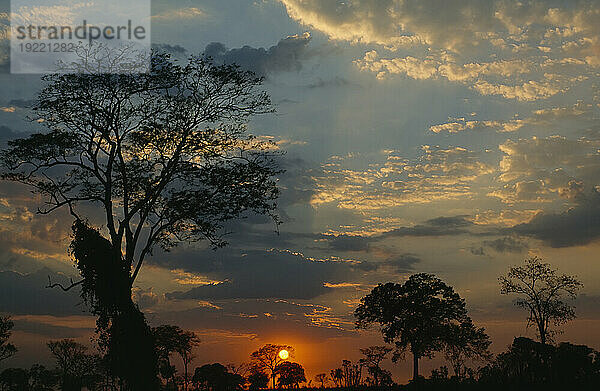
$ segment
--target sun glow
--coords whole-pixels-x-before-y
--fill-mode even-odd
[[[288,359],[289,355],[289,352],[286,350],[281,350],[279,353],[279,357],[283,360],[284,360]]]

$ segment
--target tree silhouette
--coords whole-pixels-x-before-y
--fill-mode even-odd
[[[449,335],[448,336],[450,342],[446,344],[444,352],[445,357],[451,365],[455,376],[459,378],[464,378],[467,374],[467,368],[464,362],[468,359],[490,360],[492,356],[488,349],[491,343],[491,341],[484,328],[477,328],[469,319],[458,324],[453,324]]]
[[[276,385],[276,372],[275,370],[277,366],[284,361],[279,355],[280,351],[284,350],[288,351],[290,359],[293,358],[294,352],[294,347],[287,345],[283,345],[267,344],[251,354],[251,364],[254,369],[254,372],[265,372],[270,375],[274,389]]]
[[[268,383],[270,378],[268,374],[259,370],[258,368],[251,368],[250,373],[247,378],[248,386],[248,390],[256,390],[263,389],[268,387]]]
[[[362,360],[372,378],[372,384],[377,387],[382,385],[382,380],[390,378],[389,372],[381,368],[380,363],[386,359],[389,354],[393,349],[387,346],[372,346],[365,348],[361,348],[360,350],[364,357]]]
[[[419,359],[423,357],[431,358],[434,352],[441,351],[448,346],[456,343],[451,335],[456,326],[471,321],[467,314],[464,300],[449,286],[433,275],[424,273],[418,273],[410,276],[404,284],[393,283],[381,284],[374,288],[371,293],[361,299],[361,303],[355,311],[356,323],[357,328],[365,328],[374,323],[380,324],[385,343],[394,343],[398,351],[394,358],[398,359],[407,349],[413,354],[413,380],[417,380],[419,376]]]
[[[22,368],[7,368],[0,373],[0,384],[6,387],[7,390],[14,391],[28,391],[29,387],[29,374],[27,370]]]
[[[162,325],[152,328],[152,334],[154,338],[157,351],[159,368],[159,372],[164,379],[173,381],[172,382],[173,387],[176,387],[175,375],[176,371],[175,366],[170,363],[170,355],[176,351],[179,343],[178,338],[182,331],[178,326],[172,325]]]
[[[315,375],[315,381],[321,384],[321,388],[324,388],[325,384],[326,383],[328,379],[328,375],[325,373],[318,373],[320,374]]]
[[[184,368],[184,391],[187,391],[188,386],[189,382],[189,376],[188,369],[189,365],[195,357],[193,353],[193,348],[199,344],[200,340],[194,332],[190,331],[182,331],[177,335],[176,346],[175,351],[178,353],[182,360]]]
[[[99,231],[89,226],[81,220],[76,220],[73,225],[73,239],[69,248],[82,277],[81,285],[81,295],[93,314],[98,316],[96,323],[99,335],[98,342],[100,347],[106,355],[106,361],[111,372],[133,389],[150,390],[158,387],[157,371],[158,365],[153,336],[143,314],[132,300],[129,270],[123,262],[119,252],[115,250],[111,243],[101,235]]]
[[[209,240],[214,247],[224,246],[223,229],[226,222],[251,212],[273,215],[278,191],[274,177],[279,171],[270,145],[246,134],[246,123],[251,116],[272,111],[268,95],[258,89],[263,80],[229,65],[216,66],[202,57],[193,57],[183,66],[176,64],[165,54],[154,54],[149,72],[124,74],[92,73],[52,74],[43,77],[46,84],[33,107],[34,119],[46,126],[47,131],[9,142],[0,159],[6,169],[1,178],[26,184],[43,197],[46,205],[37,212],[45,214],[61,208],[68,208],[78,224],[77,231],[85,231],[86,219],[99,216],[89,206],[98,206],[104,217],[96,223],[106,229],[106,240],[99,233],[93,239],[107,257],[76,258],[79,267],[89,260],[94,262],[81,280],[66,286],[56,282],[48,285],[68,290],[84,283],[87,277],[98,277],[88,288],[88,295],[95,288],[115,287],[114,296],[107,291],[93,293],[99,304],[96,310],[108,313],[98,328],[121,337],[104,342],[126,356],[120,362],[130,375],[123,374],[132,387],[136,376],[141,380],[137,388],[147,390],[159,387],[148,383],[149,373],[157,371],[149,330],[143,316],[131,302],[131,289],[145,260],[157,245],[166,250],[183,241]],[[109,264],[102,272],[102,262]],[[108,303],[109,308],[98,309]]]
[[[565,302],[566,298],[575,299],[583,284],[574,277],[563,274],[558,276],[556,269],[552,269],[548,263],[543,263],[540,258],[535,257],[525,260],[525,265],[511,267],[507,275],[499,278],[501,289],[501,294],[516,294],[521,297],[514,304],[530,311],[527,319],[528,325],[535,325],[541,344],[545,344],[552,339],[556,331],[550,329],[551,324],[558,326],[575,318],[574,307]]]
[[[503,389],[595,389],[600,378],[600,352],[583,345],[575,345],[568,343],[562,343],[557,346],[541,343],[525,337],[516,337],[507,351],[500,353],[494,361],[480,370],[479,382],[484,387],[501,385]]]
[[[53,390],[58,381],[58,379],[55,372],[49,370],[42,365],[38,364],[33,364],[29,371],[29,379],[30,387],[31,391],[49,391]]]
[[[330,372],[330,376],[336,387],[340,387],[344,386],[344,378],[342,368],[335,368],[337,369],[332,369]]]
[[[299,384],[307,381],[306,380],[304,369],[300,364],[293,362],[285,361],[278,364],[275,369],[275,373],[279,376],[278,381],[278,387],[289,388],[298,388]]]
[[[239,374],[230,373],[226,367],[219,363],[215,363],[213,364],[207,364],[197,368],[195,370],[192,380],[197,389],[201,390],[216,391],[230,391],[241,390],[246,380]]]
[[[90,368],[88,368],[89,361],[86,353],[87,347],[71,339],[65,339],[61,340],[48,342],[47,345],[56,360],[57,366],[60,372],[60,383],[62,391],[80,390],[83,385],[83,377]]]
[[[360,385],[362,378],[362,370],[363,364],[360,360],[358,364],[354,364],[349,360],[342,360],[342,367],[334,369],[330,371],[330,375],[336,387],[347,387],[345,388],[357,387]]]
[[[17,352],[17,348],[13,344],[8,342],[11,335],[11,331],[14,326],[14,324],[8,316],[0,316],[0,362],[9,358],[13,356]]]
[[[190,381],[190,377],[188,371],[189,365],[194,358],[193,352],[193,348],[199,344],[200,340],[194,332],[183,330],[179,327],[174,325],[162,325],[150,329],[154,338],[158,358],[159,370],[163,378],[170,379],[175,387],[175,368],[170,362],[170,354],[177,353],[182,360],[184,371],[183,379],[184,387],[186,391]]]

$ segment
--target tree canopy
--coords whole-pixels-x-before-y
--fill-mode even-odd
[[[306,379],[304,369],[300,364],[293,362],[288,361],[284,361],[277,365],[275,369],[275,373],[279,376],[277,383],[279,387],[288,388],[298,388],[299,383],[306,382]]]
[[[418,368],[419,359],[423,357],[431,357],[434,352],[442,351],[456,342],[451,336],[458,325],[471,322],[466,309],[465,301],[449,286],[432,274],[418,273],[410,276],[404,284],[394,283],[381,284],[376,287],[366,296],[361,299],[361,304],[355,309],[356,327],[365,328],[374,323],[379,323],[385,343],[394,343],[400,355],[409,349],[413,356],[413,379],[417,380],[419,375]]]
[[[27,184],[43,196],[46,205],[38,210],[47,213],[66,206],[77,220],[93,216],[85,206],[91,204],[101,208],[108,237],[113,248],[123,252],[123,263],[131,270],[130,283],[134,282],[145,259],[157,245],[167,249],[182,241],[207,239],[215,246],[224,246],[223,229],[226,221],[243,216],[248,211],[273,215],[278,191],[274,177],[279,172],[270,145],[247,134],[247,121],[252,116],[273,111],[268,95],[258,89],[263,80],[232,65],[215,65],[201,56],[191,57],[186,65],[175,64],[166,54],[153,54],[150,72],[138,74],[52,74],[44,76],[46,84],[33,106],[34,118],[46,128],[45,132],[10,141],[0,157],[6,170],[2,178]]]
[[[8,342],[11,335],[11,331],[14,326],[14,324],[8,316],[0,316],[0,362],[13,356],[17,352],[17,348],[12,343]]]
[[[255,373],[265,372],[271,376],[273,387],[274,389],[276,385],[275,380],[277,375],[276,370],[277,366],[284,361],[279,355],[279,351],[286,350],[289,354],[289,358],[293,358],[294,354],[294,347],[287,345],[267,344],[262,347],[251,354],[251,365]]]

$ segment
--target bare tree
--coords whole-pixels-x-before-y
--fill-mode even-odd
[[[551,341],[557,330],[551,330],[551,325],[559,326],[576,317],[573,305],[567,304],[566,299],[575,299],[583,285],[576,277],[563,274],[558,275],[556,269],[552,269],[548,263],[544,263],[537,256],[526,260],[524,265],[511,267],[506,276],[499,277],[501,288],[501,294],[516,294],[521,297],[515,301],[515,305],[527,309],[529,313],[527,320],[528,326],[535,325],[540,342],[544,344]]]

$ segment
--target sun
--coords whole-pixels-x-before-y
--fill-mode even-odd
[[[286,350],[282,350],[278,352],[280,353],[278,354],[281,359],[284,360],[288,359],[289,355],[289,352]]]

